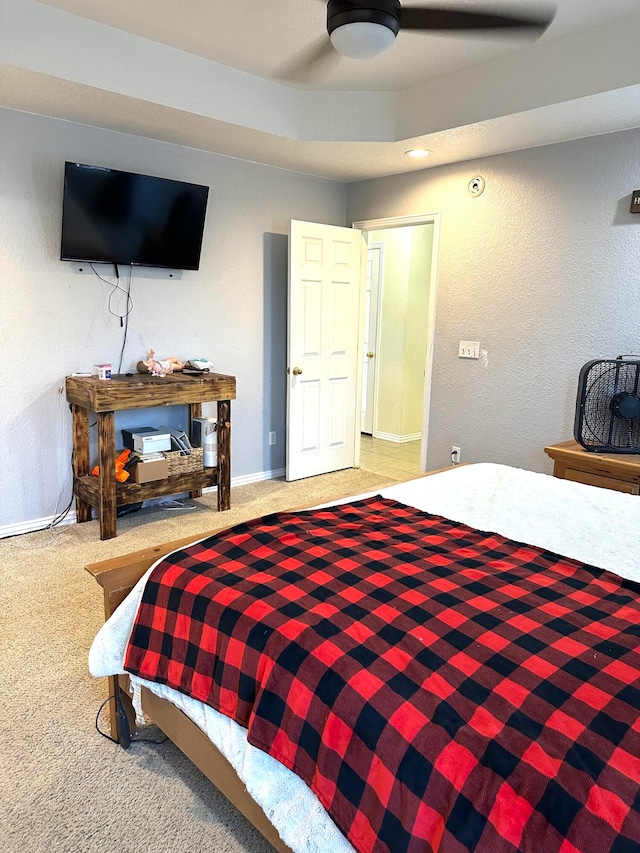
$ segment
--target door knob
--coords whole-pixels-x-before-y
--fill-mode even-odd
[[[298,367],[294,367],[293,371],[293,375],[296,376],[301,375],[303,371],[302,370],[302,369]]]
[[[366,354],[366,355],[369,359],[373,358],[375,354],[375,353],[371,351]]]

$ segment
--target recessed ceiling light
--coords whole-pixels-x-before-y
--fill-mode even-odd
[[[426,149],[412,149],[405,152],[406,156],[413,158],[423,158],[429,156],[432,152]]]

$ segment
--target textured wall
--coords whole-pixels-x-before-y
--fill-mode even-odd
[[[451,444],[461,445],[463,461],[496,461],[546,472],[553,468],[542,447],[571,437],[579,369],[586,360],[640,351],[640,216],[629,214],[630,192],[640,185],[640,132],[636,130],[491,157],[486,159],[350,185],[347,204],[348,221],[423,213],[441,212],[441,225],[428,466],[448,465]],[[459,339],[479,340],[486,354],[477,362],[457,358]],[[483,196],[471,199],[466,188],[470,177],[482,174],[488,183]]]
[[[0,348],[4,370],[0,382],[0,527],[50,517],[70,496],[70,415],[63,396],[57,392],[69,372],[89,370],[96,361],[118,362],[122,340],[120,321],[109,313],[110,287],[91,274],[75,274],[70,264],[58,260],[64,160],[72,160],[210,185],[209,203],[200,271],[183,273],[178,281],[153,271],[134,270],[129,335],[122,368],[130,371],[151,346],[161,356],[208,357],[220,371],[237,375],[238,401],[233,405],[232,476],[254,475],[284,467],[287,236],[292,217],[345,225],[345,185],[132,136],[0,109]],[[167,412],[145,412],[145,421],[166,423]],[[277,430],[278,445],[268,448],[267,431]],[[140,418],[139,413],[119,419],[118,428]]]
[[[461,445],[464,461],[502,461],[536,470],[552,470],[542,446],[571,436],[578,371],[585,360],[640,350],[640,217],[628,213],[630,191],[640,185],[640,131],[630,131],[350,185],[346,221],[344,185],[140,138],[4,110],[0,112],[0,341],[4,370],[0,382],[0,526],[49,517],[67,501],[70,488],[70,415],[59,390],[65,375],[103,360],[118,361],[122,337],[119,321],[108,313],[109,287],[91,275],[78,275],[58,259],[63,161],[69,159],[208,184],[211,190],[201,269],[174,281],[142,271],[135,272],[129,338],[123,364],[126,370],[152,345],[161,355],[209,356],[220,370],[237,374],[239,398],[233,409],[233,476],[260,474],[283,466],[287,232],[291,217],[340,224],[357,220],[431,212],[442,213],[429,452],[429,467],[448,464],[450,444]],[[487,355],[477,363],[456,358],[459,339],[479,340]],[[484,195],[474,200],[467,193],[467,181],[478,172],[488,180]],[[279,444],[269,449],[265,433],[276,428]]]

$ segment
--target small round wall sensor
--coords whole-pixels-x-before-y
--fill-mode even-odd
[[[476,197],[480,196],[483,192],[485,188],[485,179],[481,176],[475,176],[469,181],[468,188],[469,193],[472,197]]]

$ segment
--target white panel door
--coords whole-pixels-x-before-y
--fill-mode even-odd
[[[289,256],[287,433],[286,480],[293,480],[354,466],[359,405],[358,396],[359,328],[363,237],[361,232],[353,229],[294,220],[291,224]]]

